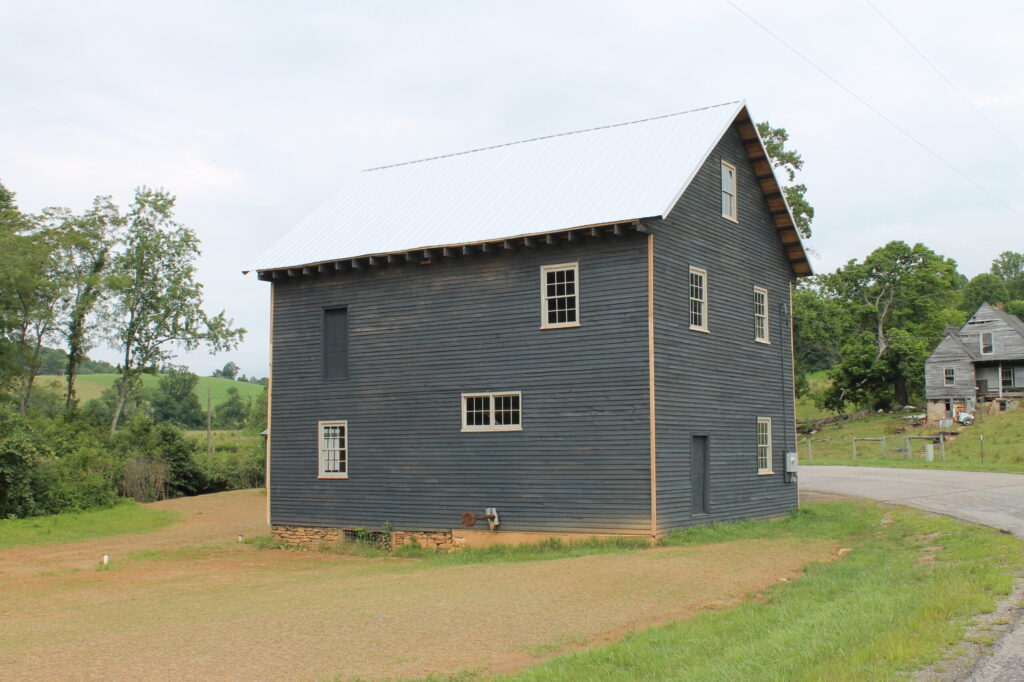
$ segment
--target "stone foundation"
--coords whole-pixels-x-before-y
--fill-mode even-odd
[[[449,551],[461,548],[465,543],[459,538],[453,538],[453,532],[449,531],[393,531],[391,538],[393,550],[406,545],[416,544],[421,547],[440,550]]]
[[[316,546],[326,543],[334,543],[339,540],[340,534],[339,528],[294,526],[288,525],[272,525],[272,536],[280,541],[295,545]]]

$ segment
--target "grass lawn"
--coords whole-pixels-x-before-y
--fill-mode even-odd
[[[813,396],[820,394],[829,384],[827,376],[828,369],[815,372],[808,373],[807,377],[810,389],[809,393],[797,398],[795,411],[797,420],[804,421],[835,415],[835,414],[816,406]]]
[[[176,521],[179,516],[178,512],[148,508],[131,501],[125,501],[111,508],[48,516],[0,520],[0,550],[22,545],[40,545],[75,542],[95,538],[131,533],[141,533],[159,529]]]
[[[1024,568],[1021,541],[991,529],[968,525],[908,509],[886,509],[856,502],[807,505],[799,513],[779,522],[751,522],[694,529],[669,536],[664,544],[710,543],[758,537],[836,538],[849,551],[841,560],[811,565],[802,579],[777,584],[754,595],[743,605],[631,634],[621,642],[557,658],[510,677],[515,680],[640,680],[683,679],[874,680],[895,679],[937,660],[942,651],[958,643],[971,616],[992,610],[998,598],[1011,591],[1015,573]]]
[[[227,399],[227,388],[235,386],[243,399],[250,396],[254,399],[261,399],[264,389],[262,385],[236,381],[220,377],[200,377],[195,392],[205,410],[208,388],[212,404],[215,407]],[[117,378],[118,374],[83,374],[76,378],[76,394],[82,403],[99,397],[103,390],[113,385]],[[58,390],[63,396],[66,380],[65,376],[38,376],[38,383]],[[143,386],[149,388],[157,388],[160,376],[145,374],[141,376]]]
[[[959,435],[945,442],[945,462],[941,461],[938,445],[935,449],[935,462],[924,461],[924,441],[910,441],[912,450],[907,458],[900,450],[905,446],[904,436],[922,436],[938,434],[938,427],[931,425],[919,427],[908,426],[902,414],[871,415],[865,418],[827,426],[817,433],[800,438],[799,450],[801,464],[856,465],[948,469],[1013,473],[1024,473],[1024,408],[991,415],[980,415],[973,426],[959,428]],[[857,459],[852,458],[852,437],[886,438],[887,456],[883,458],[879,442],[858,442]],[[808,443],[812,454],[808,456]]]

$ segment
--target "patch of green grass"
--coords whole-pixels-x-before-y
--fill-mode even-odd
[[[970,617],[993,609],[997,598],[1011,592],[1014,572],[1024,567],[1020,540],[991,529],[969,525],[907,509],[885,509],[857,502],[809,505],[780,522],[748,522],[691,529],[669,536],[664,544],[693,544],[759,537],[833,538],[852,550],[841,560],[810,565],[802,579],[777,584],[739,606],[631,634],[621,642],[551,660],[511,677],[516,680],[655,680],[672,679],[873,680],[896,679],[937,659],[943,650],[959,642]],[[925,546],[941,546],[933,562],[920,562]]]
[[[111,508],[72,513],[21,519],[0,520],[0,550],[21,545],[42,545],[75,542],[95,538],[131,533],[144,533],[164,527],[176,521],[179,516],[178,512],[145,507],[132,501],[124,501]]]
[[[205,411],[208,389],[210,393],[211,405],[215,407],[228,398],[227,388],[232,387],[237,388],[243,400],[250,396],[255,400],[261,399],[264,389],[262,385],[236,381],[220,377],[201,377],[194,391]],[[85,402],[99,397],[103,390],[113,385],[117,378],[118,374],[83,374],[76,377],[76,394],[80,401]],[[63,376],[41,376],[36,379],[39,383],[53,388],[63,395],[67,379]],[[144,374],[141,378],[143,386],[147,388],[157,388],[159,381],[159,375]]]
[[[807,374],[809,389],[808,393],[797,398],[795,410],[797,420],[804,421],[831,416],[835,413],[818,407],[815,403],[814,398],[822,393],[829,386],[828,369]]]
[[[945,461],[941,460],[939,446],[935,446],[934,462],[924,460],[924,441],[912,440],[909,456],[900,450],[905,448],[904,436],[924,436],[937,434],[940,430],[936,425],[911,426],[905,413],[875,415],[823,427],[818,433],[801,437],[798,448],[801,464],[855,465],[945,469],[1015,473],[1024,473],[1024,408],[990,415],[979,415],[974,425],[946,430],[959,430],[959,435],[945,442]],[[880,442],[858,442],[857,459],[852,457],[852,441],[854,437],[886,438],[887,456],[883,458]],[[808,458],[808,440],[813,454]]]

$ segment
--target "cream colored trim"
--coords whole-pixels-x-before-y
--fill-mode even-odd
[[[461,432],[505,432],[522,431],[523,417],[523,403],[521,391],[495,391],[493,392],[472,392],[460,394]],[[514,425],[496,425],[494,417],[495,407],[495,397],[514,396],[519,397],[519,423]],[[490,402],[490,425],[467,425],[466,397],[488,397]]]
[[[757,463],[759,475],[767,475],[773,473],[773,440],[772,419],[769,417],[757,417]],[[760,433],[762,424],[767,425],[767,467],[761,467],[761,452]]]
[[[709,308],[708,304],[709,294],[709,283],[708,272],[706,269],[691,265],[689,268],[687,281],[688,307],[687,314],[691,322],[688,329],[708,333],[709,333]],[[692,296],[690,278],[694,274],[699,274],[702,278],[702,287],[703,299],[695,299],[702,303],[702,308],[701,325],[696,325],[692,323],[692,310],[694,298]]]
[[[318,443],[317,447],[318,457],[318,479],[347,479],[349,476],[349,453],[348,440],[349,430],[347,420],[324,420],[318,421],[317,436]],[[328,473],[324,471],[323,450],[323,429],[328,426],[344,426],[345,473]]]
[[[754,286],[754,293],[755,341],[766,344],[770,344],[770,322],[769,299],[769,293],[766,288]],[[763,294],[763,314],[764,322],[763,326],[764,336],[757,336],[757,294]]]
[[[656,435],[656,385],[655,362],[655,336],[654,235],[648,233],[648,289],[647,296],[648,336],[649,410],[649,433],[651,490],[650,494],[651,502],[651,536],[656,538],[658,534],[657,523],[657,458]]]
[[[269,349],[267,395],[267,435],[265,443],[265,477],[266,499],[266,519],[268,526],[271,522],[271,436],[271,412],[273,377],[273,341],[274,329],[275,297],[276,285],[271,281],[270,292]]]
[[[551,329],[575,327],[581,326],[581,289],[580,284],[579,261],[566,263],[546,265],[540,267],[541,329]],[[547,323],[547,313],[546,274],[551,271],[566,270],[572,269],[574,273],[575,297],[575,310],[576,318],[574,322],[558,323]]]
[[[722,213],[722,217],[734,222],[738,223],[738,174],[737,167],[733,164],[723,159],[721,162],[721,177],[723,186],[721,189],[722,196],[730,195],[730,209],[729,213]],[[725,172],[726,167],[732,171],[732,178],[733,182],[731,192],[728,192],[724,186]]]

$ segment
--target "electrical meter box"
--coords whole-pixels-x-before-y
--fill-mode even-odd
[[[786,452],[785,463],[785,473],[797,473],[798,469],[798,455],[796,451]]]

